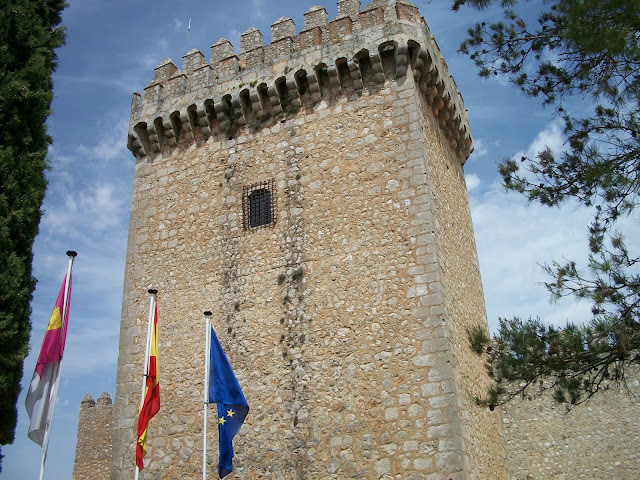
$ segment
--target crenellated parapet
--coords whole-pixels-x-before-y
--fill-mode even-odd
[[[371,86],[381,87],[387,82],[404,82],[409,76],[417,84],[427,106],[431,109],[450,145],[463,163],[474,147],[463,101],[426,23],[415,6],[404,0],[376,0],[362,8],[360,0],[339,0],[337,17],[329,21],[326,9],[315,5],[304,14],[304,29],[297,33],[293,19],[282,17],[271,25],[271,43],[264,45],[262,33],[253,27],[242,34],[238,55],[228,40],[222,38],[212,45],[208,63],[200,50],[192,50],[182,57],[182,71],[168,58],[155,68],[153,80],[146,86],[142,95],[136,91],[133,97],[127,146],[137,158],[152,157],[179,145],[205,141],[211,137],[230,138],[245,127],[254,132],[266,124],[296,113],[302,108],[314,108],[319,102],[356,94]]]

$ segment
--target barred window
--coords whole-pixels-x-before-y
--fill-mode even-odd
[[[261,182],[243,187],[243,225],[245,230],[269,225],[275,223],[275,181],[272,179],[265,182]]]

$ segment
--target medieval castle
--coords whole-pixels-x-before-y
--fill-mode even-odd
[[[162,409],[150,424],[149,451],[141,479],[197,478],[201,475],[204,355],[204,309],[213,311],[213,323],[252,409],[235,441],[234,478],[319,479],[365,478],[448,480],[634,478],[640,465],[639,404],[625,394],[613,402],[594,403],[567,423],[562,411],[543,401],[511,405],[502,412],[475,407],[471,397],[484,391],[489,381],[481,361],[469,350],[466,328],[487,322],[463,170],[474,145],[463,101],[426,23],[415,6],[404,0],[376,0],[362,8],[360,0],[339,0],[337,17],[330,21],[324,7],[311,7],[298,34],[291,18],[280,18],[271,27],[271,43],[264,46],[262,32],[251,28],[241,36],[239,54],[225,38],[212,45],[208,63],[198,49],[185,54],[180,71],[170,59],[158,64],[152,82],[133,97],[128,143],[136,161],[128,243],[115,404],[106,396],[82,401],[79,430],[102,428],[107,443],[77,453],[75,480],[90,478],[80,465],[103,462],[91,472],[118,480],[132,477],[140,390],[139,366],[144,358],[149,285],[158,289]],[[210,427],[209,469],[215,475],[217,460],[217,430]]]

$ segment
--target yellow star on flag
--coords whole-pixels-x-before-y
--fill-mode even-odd
[[[220,417],[218,421],[218,423],[224,425],[226,421],[224,417]]]
[[[235,413],[232,409],[230,410],[228,410],[227,414],[229,417],[233,417],[233,416]]]

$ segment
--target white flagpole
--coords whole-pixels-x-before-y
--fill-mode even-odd
[[[53,378],[55,379],[51,390],[49,402],[51,406],[49,412],[46,422],[42,448],[42,454],[40,474],[39,480],[43,480],[44,470],[48,448],[48,442],[53,414],[57,397],[57,392],[59,381],[59,377],[61,370],[62,357],[60,358],[55,368]],[[71,274],[74,259],[78,254],[72,250],[66,252],[69,259],[67,273],[65,280],[65,287],[63,304],[61,332],[61,349],[62,347],[62,341],[65,337],[65,321],[67,312]]]
[[[190,30],[191,26],[191,18],[190,16],[188,23],[188,29],[187,38],[186,47],[185,51],[189,51]]]
[[[157,290],[153,289],[149,289],[148,292],[151,296],[150,301],[146,342],[143,371],[141,398],[139,410],[141,410],[144,403],[146,382],[148,376],[149,356],[152,326],[154,319],[153,317],[156,298]],[[139,473],[139,469],[136,463],[135,474],[135,480],[138,480]],[[136,436],[136,445],[138,440]]]
[[[203,468],[202,470],[203,480],[206,480],[206,475],[207,467],[206,469],[207,451],[207,414],[209,399],[209,380],[210,358],[210,331],[211,329],[210,318],[212,314],[210,311],[205,311],[204,314],[206,322],[205,349],[205,361],[204,384],[204,416],[203,439]]]

